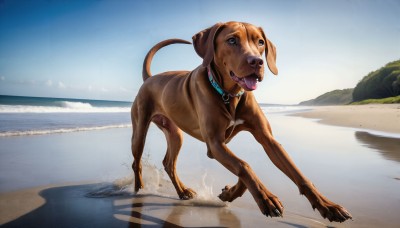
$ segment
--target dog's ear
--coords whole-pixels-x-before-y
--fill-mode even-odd
[[[192,37],[193,41],[194,48],[197,53],[203,60],[203,61],[202,65],[205,67],[209,66],[213,59],[215,50],[214,49],[214,43],[217,32],[219,31],[223,24],[224,23],[217,23],[217,24],[198,33]]]
[[[274,75],[278,75],[278,70],[276,66],[276,48],[272,42],[268,39],[267,38],[265,34],[261,28],[259,28],[264,38],[266,43],[265,52],[265,56],[267,61],[268,67],[270,70]]]

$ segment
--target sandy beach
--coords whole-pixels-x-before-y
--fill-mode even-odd
[[[205,145],[186,135],[177,168],[180,179],[198,193],[197,199],[186,201],[179,200],[169,179],[163,171],[162,164],[166,146],[163,134],[154,126],[150,127],[145,148],[143,176],[146,188],[137,195],[132,192],[132,172],[130,166],[132,159],[129,146],[130,128],[115,129],[34,136],[0,137],[2,148],[0,152],[0,226],[6,227],[219,227],[398,227],[400,223],[399,210],[400,157],[399,153],[400,139],[395,121],[392,127],[387,129],[388,116],[382,117],[388,113],[397,120],[399,112],[398,105],[378,106],[318,107],[313,110],[296,114],[307,118],[277,113],[267,114],[275,136],[286,149],[299,167],[328,198],[346,207],[355,219],[344,223],[330,223],[313,210],[305,197],[300,196],[297,187],[273,165],[251,135],[247,133],[239,134],[228,146],[240,157],[247,161],[270,190],[279,197],[285,206],[284,218],[272,218],[263,216],[248,191],[232,203],[223,203],[217,197],[224,185],[236,183],[237,179],[218,163],[207,158]],[[359,122],[349,125],[333,121],[351,116],[355,121],[371,114],[367,119],[376,124],[369,125]],[[321,124],[308,118],[324,119],[330,123],[351,128]],[[387,132],[392,136],[387,136],[368,132],[364,128]]]
[[[336,106],[322,106],[312,107],[312,109],[308,111],[294,114],[294,115],[308,118],[317,119],[321,123],[355,128],[379,131],[382,132],[395,133],[400,134],[400,104],[372,104],[368,105],[358,105]]]

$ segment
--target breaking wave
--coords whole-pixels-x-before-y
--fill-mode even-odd
[[[131,124],[121,124],[117,125],[99,126],[90,127],[86,127],[68,128],[55,129],[35,130],[16,131],[0,132],[0,137],[24,136],[40,135],[53,134],[69,133],[74,132],[86,131],[101,130],[115,128],[126,128],[131,126]]]
[[[62,102],[56,102],[54,106],[44,106],[22,105],[0,105],[0,113],[68,113],[72,112],[81,113],[103,113],[130,112],[130,107],[95,107],[88,103],[80,102],[60,101]]]

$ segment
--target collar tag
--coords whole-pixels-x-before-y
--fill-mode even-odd
[[[223,100],[225,104],[229,104],[231,102],[229,101],[231,97],[239,97],[244,94],[244,91],[242,90],[238,93],[233,95],[229,93],[226,93],[219,85],[214,78],[209,67],[207,67],[208,77],[211,84],[216,91],[222,96],[222,100]]]

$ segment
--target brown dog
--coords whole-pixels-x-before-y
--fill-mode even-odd
[[[175,39],[163,41],[152,48],[146,56],[143,66],[143,77],[144,83],[138,93],[131,110],[133,131],[132,140],[132,152],[134,157],[133,168],[135,175],[135,192],[144,186],[141,175],[141,161],[146,135],[150,122],[155,123],[164,133],[167,139],[168,148],[163,164],[181,199],[192,199],[196,194],[192,189],[188,188],[180,181],[176,172],[176,162],[182,143],[182,130],[207,144],[209,158],[214,158],[230,171],[238,177],[238,183],[232,187],[226,186],[218,197],[222,200],[230,202],[239,197],[248,189],[254,198],[261,212],[267,216],[281,216],[283,212],[283,207],[279,199],[264,186],[248,164],[234,155],[226,145],[241,130],[249,131],[262,146],[272,162],[298,186],[300,193],[306,196],[314,209],[317,208],[321,215],[331,221],[342,222],[353,217],[343,207],[332,202],[322,195],[310,181],[300,172],[284,149],[272,136],[271,127],[256,101],[252,92],[263,79],[265,65],[262,56],[264,51],[270,71],[276,75],[278,71],[275,63],[276,57],[276,48],[267,38],[262,29],[246,23],[229,22],[217,24],[196,34],[193,38],[193,45],[198,55],[203,58],[203,64],[192,71],[183,71],[165,72],[151,77],[150,63],[155,53],[164,46],[175,43],[191,43],[187,41]]]

